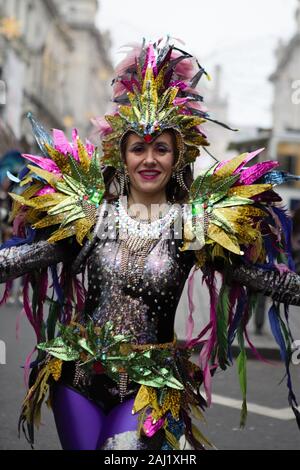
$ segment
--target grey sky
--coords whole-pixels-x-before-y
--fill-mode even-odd
[[[102,30],[109,29],[113,41],[112,58],[115,65],[123,56],[118,51],[120,46],[133,42],[140,42],[143,36],[150,41],[167,34],[185,41],[185,49],[194,54],[213,77],[214,65],[219,62],[223,68],[223,76],[222,93],[229,98],[229,119],[233,124],[244,125],[271,126],[271,117],[272,87],[267,81],[275,66],[274,49],[279,38],[287,41],[296,30],[294,15],[298,0],[155,0],[148,1],[138,0],[101,0],[98,23]]]

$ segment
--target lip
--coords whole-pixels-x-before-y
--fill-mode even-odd
[[[139,173],[144,180],[153,180],[157,178],[161,173],[161,172],[154,170],[143,170],[139,172]]]

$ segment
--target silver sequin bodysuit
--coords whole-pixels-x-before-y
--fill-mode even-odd
[[[145,259],[142,274],[135,285],[130,279],[134,278],[138,268],[133,257],[129,259],[129,263],[125,273],[121,270],[122,260],[122,241],[117,237],[98,241],[91,252],[87,260],[88,279],[89,281],[85,315],[93,319],[95,324],[101,326],[109,320],[113,323],[115,333],[132,334],[136,343],[159,343],[172,341],[174,337],[174,318],[184,285],[195,260],[193,251],[180,252],[179,247],[183,245],[181,240],[175,238],[175,231],[172,224],[170,232],[170,239],[158,239],[153,242],[153,246]]]

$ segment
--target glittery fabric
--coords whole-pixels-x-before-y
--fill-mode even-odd
[[[158,441],[156,434],[155,439],[150,439],[146,438],[145,440],[139,439],[136,431],[126,431],[128,432],[119,433],[112,437],[108,438],[104,444],[101,448],[101,450],[160,450],[160,444]]]
[[[44,268],[52,264],[58,263],[62,261],[66,261],[71,258],[71,253],[68,252],[63,245],[57,245],[51,244],[46,241],[40,241],[33,244],[26,244],[22,246],[8,248],[0,250],[0,283],[6,282],[10,279],[14,279],[25,274],[26,273],[38,268]]]
[[[135,286],[127,278],[135,278],[137,268],[135,264],[129,266],[125,276],[120,271],[122,244],[122,240],[107,237],[103,240],[99,240],[89,255],[87,262],[89,282],[85,315],[93,319],[98,327],[110,320],[114,325],[116,335],[129,333],[135,336],[137,343],[160,343],[172,341],[174,336],[174,317],[184,285],[194,261],[193,251],[182,253],[178,250],[182,241],[176,238],[175,230],[170,230],[171,239],[163,239],[155,240],[153,248],[146,257],[142,276]],[[112,221],[107,218],[109,222],[109,226],[113,226]]]
[[[300,305],[300,277],[295,273],[289,271],[282,273],[279,271],[266,271],[261,268],[250,266],[245,266],[241,265],[230,272],[232,279],[246,285],[254,291],[260,292],[271,297],[274,301],[283,302],[293,305]]]

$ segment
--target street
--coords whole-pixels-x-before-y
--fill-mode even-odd
[[[279,384],[284,375],[284,366],[278,362],[271,365],[254,361],[248,361],[248,392],[249,412],[248,419],[245,429],[239,430],[239,402],[241,397],[235,365],[225,372],[221,371],[216,374],[213,383],[214,402],[212,406],[206,413],[207,424],[201,424],[201,430],[214,444],[219,450],[234,449],[252,450],[257,449],[283,449],[288,450],[300,448],[300,432],[288,407],[287,396],[287,390],[284,382]],[[19,439],[17,433],[17,425],[20,406],[25,392],[21,366],[27,354],[31,351],[34,344],[34,336],[26,318],[20,316],[21,307],[12,306],[0,307],[0,339],[6,343],[6,364],[0,365],[0,378],[1,382],[0,395],[0,449],[12,450],[31,449],[23,435]],[[42,412],[43,425],[36,433],[36,449],[53,450],[61,448],[57,437],[53,418],[51,412],[44,406]],[[299,366],[293,366],[294,388],[298,399],[300,395]],[[19,339],[16,339],[16,321],[19,321]]]

